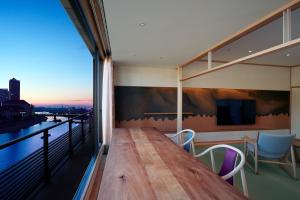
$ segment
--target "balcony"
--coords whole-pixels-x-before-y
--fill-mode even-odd
[[[80,115],[63,115],[69,119],[51,126],[16,139],[4,144],[0,144],[1,165],[0,166],[0,199],[20,199],[26,197],[32,197],[33,194],[40,196],[47,194],[51,189],[51,185],[56,181],[56,187],[66,190],[72,185],[73,189],[68,190],[70,198],[73,196],[78,186],[91,157],[93,150],[92,117],[92,112]],[[73,171],[78,173],[77,181],[70,178],[73,176],[67,176],[68,169]],[[57,180],[62,181],[61,176],[63,170],[65,179],[70,181],[57,183]],[[55,193],[49,194],[42,199],[53,198]],[[68,196],[68,192],[64,192],[65,195]],[[78,160],[79,157],[83,160]]]

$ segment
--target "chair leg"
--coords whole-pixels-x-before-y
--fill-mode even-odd
[[[211,160],[212,170],[215,174],[216,173],[215,160],[214,159],[213,150],[211,150],[210,153]]]
[[[291,155],[292,165],[293,171],[293,175],[295,179],[297,178],[296,171],[296,164],[294,150],[293,145],[291,148]]]
[[[195,151],[195,147],[194,142],[193,140],[191,144],[192,148],[192,153],[194,157],[196,155]]]
[[[255,145],[254,155],[255,153],[254,157],[255,155],[255,173],[258,174],[258,152],[257,145]]]
[[[245,175],[244,168],[243,168],[240,170],[241,174],[241,178],[242,182],[243,192],[246,197],[249,197],[248,190],[247,183]]]

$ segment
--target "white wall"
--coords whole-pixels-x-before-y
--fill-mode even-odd
[[[297,138],[300,138],[300,88],[293,88],[291,92],[291,128],[293,134],[294,132],[297,136]],[[295,67],[293,68],[292,69],[292,78],[291,82],[292,86],[300,86],[300,67]]]
[[[211,88],[221,88],[244,89],[271,90],[283,90],[290,91],[290,68],[277,67],[259,66],[240,64],[233,66],[213,72],[185,81],[183,85],[184,87]],[[198,73],[207,69],[207,64],[203,62],[196,62],[191,66],[185,67],[183,77],[187,77],[194,74]],[[221,64],[214,63],[213,67]]]
[[[292,86],[300,86],[300,76],[299,78],[300,72],[300,66],[296,67],[293,67],[292,70],[292,78],[291,82]]]
[[[118,86],[138,86],[161,87],[177,87],[177,70],[175,66],[163,66],[159,67],[155,66],[156,67],[149,66],[151,67],[137,66],[116,66],[114,70],[114,75],[115,85]]]

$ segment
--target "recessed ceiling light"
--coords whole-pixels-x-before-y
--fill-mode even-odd
[[[140,23],[139,26],[142,27],[146,25],[145,23]]]
[[[249,49],[248,53],[252,53],[254,51],[250,50]]]
[[[289,57],[290,55],[290,53],[287,53],[286,56]]]

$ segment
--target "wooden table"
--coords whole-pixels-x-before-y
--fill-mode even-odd
[[[223,180],[202,163],[180,148],[162,133],[154,129],[149,128],[141,129],[136,129],[115,129],[113,132],[112,140],[106,162],[99,193],[98,199],[104,200],[127,199],[136,199],[140,200],[149,199],[223,199],[246,199],[242,193]]]

